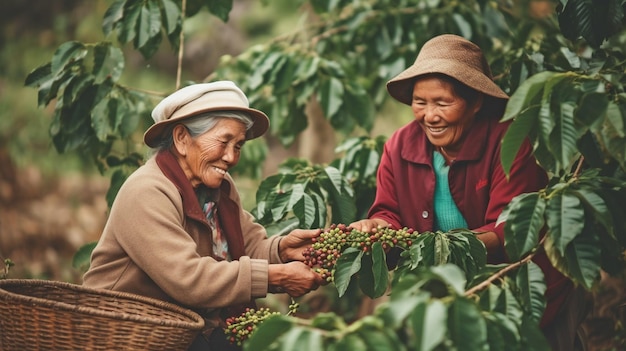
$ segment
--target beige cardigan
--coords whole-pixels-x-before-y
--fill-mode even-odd
[[[229,217],[239,219],[245,255],[234,261],[218,261],[212,257],[211,232],[191,187],[171,153],[165,155],[152,157],[126,180],[116,197],[102,235],[92,254],[90,268],[84,276],[84,285],[95,288],[101,288],[134,293],[171,302],[216,316],[222,308],[249,303],[256,298],[266,296],[268,289],[268,263],[281,263],[278,253],[279,237],[268,237],[264,227],[254,222],[253,216],[242,208],[238,193],[229,175],[221,185],[222,197],[227,196],[236,209]]]

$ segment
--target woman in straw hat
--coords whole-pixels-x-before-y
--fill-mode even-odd
[[[411,227],[420,232],[468,228],[476,232],[487,249],[489,263],[505,263],[503,224],[496,226],[497,219],[504,208],[516,195],[545,188],[548,180],[545,171],[536,164],[529,141],[522,144],[507,178],[500,164],[500,143],[510,123],[500,123],[508,97],[493,81],[490,68],[479,47],[460,36],[446,34],[435,37],[424,44],[413,65],[388,82],[387,89],[393,98],[411,107],[415,119],[394,133],[386,143],[377,175],[377,195],[366,219],[350,224],[356,228],[367,232],[379,226],[396,228]],[[551,265],[545,254],[537,254],[534,260],[543,270],[547,286],[547,307],[540,325],[555,350],[573,350],[576,329],[585,313],[579,308],[569,308],[581,302],[582,293],[572,295],[573,284]],[[571,314],[563,313],[566,301]]]
[[[285,236],[268,237],[266,232],[241,205],[239,196],[228,170],[237,164],[244,143],[265,133],[270,125],[264,112],[249,108],[247,97],[232,81],[221,81],[194,85],[180,89],[161,101],[151,113],[155,123],[144,134],[144,142],[154,150],[154,155],[126,180],[115,199],[104,231],[92,255],[90,268],[84,276],[84,285],[133,293],[172,302],[199,311],[207,321],[207,330],[195,340],[190,350],[229,350],[240,348],[227,341],[221,329],[225,318],[238,315],[257,298],[264,297],[269,292],[285,292],[292,296],[301,296],[323,284],[325,280],[303,263],[302,251],[321,232],[317,230],[295,230]]]

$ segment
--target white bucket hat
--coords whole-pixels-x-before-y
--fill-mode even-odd
[[[163,138],[167,128],[183,120],[205,112],[216,111],[243,111],[254,121],[252,127],[247,131],[246,139],[254,139],[264,134],[269,129],[269,120],[266,114],[258,110],[250,108],[246,95],[231,81],[215,81],[217,82],[194,84],[180,89],[163,99],[152,111],[152,117],[155,122],[144,134],[144,142],[151,147],[156,147]]]

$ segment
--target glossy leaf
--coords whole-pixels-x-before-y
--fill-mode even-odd
[[[120,77],[124,68],[124,59],[122,51],[118,48],[114,47],[109,43],[100,43],[94,47],[94,66],[92,72],[95,77],[95,83],[100,84],[107,79],[111,79],[115,83]]]
[[[380,242],[375,242],[372,246],[372,250],[371,254],[362,256],[361,267],[359,270],[359,283],[362,291],[371,298],[377,298],[383,295],[387,291],[388,285],[388,269],[386,263],[386,256],[384,251]]]
[[[361,268],[361,260],[364,254],[363,251],[353,248],[347,248],[337,260],[335,273],[334,274],[334,283],[340,297],[344,295],[347,289],[353,275],[357,273]]]
[[[505,247],[508,257],[513,261],[519,260],[537,246],[540,231],[544,225],[544,213],[546,210],[546,199],[538,193],[527,193],[516,196],[507,206],[498,218],[497,225],[503,222],[506,222],[504,226],[505,242]]]
[[[343,100],[344,90],[342,82],[338,79],[334,77],[331,77],[327,80],[322,82],[319,89],[318,100],[322,108],[323,112],[327,119],[332,119],[339,110],[342,104]]]
[[[164,20],[162,24],[166,31],[166,33],[170,34],[174,33],[179,25],[179,21],[181,13],[179,8],[176,3],[171,0],[161,0],[163,7],[163,15],[162,17]]]
[[[529,106],[529,107],[520,112],[508,128],[502,140],[500,154],[502,167],[507,177],[510,175],[510,171],[514,161],[522,144],[528,137],[529,132],[537,126],[539,106]]]
[[[137,37],[136,48],[141,48],[147,45],[153,37],[161,35],[160,31],[161,27],[161,13],[157,3],[153,1],[146,1],[141,8],[140,14],[137,25]]]
[[[323,349],[323,344],[322,335],[319,330],[306,328],[295,326],[288,330],[281,340],[281,350],[287,351],[292,350],[315,351]]]
[[[116,23],[121,20],[124,15],[124,8],[126,0],[115,0],[114,2],[106,11],[103,18],[102,29],[106,37],[112,32],[114,28]]]
[[[293,326],[292,318],[280,315],[275,315],[269,317],[259,324],[256,329],[245,342],[243,346],[244,350],[268,350],[271,344],[272,344],[279,338],[291,330]]]
[[[413,311],[410,317],[411,327],[416,339],[415,350],[424,351],[435,350],[445,339],[446,334],[448,330],[448,315],[446,307],[439,299],[421,302]]]
[[[491,314],[484,314],[487,330],[487,342],[489,346],[489,350],[507,350],[514,351],[521,350],[519,330],[516,324],[508,318],[498,313],[493,313]]]
[[[232,9],[233,4],[233,0],[212,0],[210,1],[203,1],[203,3],[207,5],[209,9],[209,11],[217,17],[221,19],[222,21],[227,22],[229,18],[229,14]]]
[[[472,301],[461,297],[454,300],[448,309],[448,317],[447,324],[451,339],[458,350],[466,350],[470,351],[479,350],[485,350],[487,347],[487,328],[486,323],[476,305]]]
[[[66,66],[75,62],[83,59],[88,53],[88,51],[84,44],[74,41],[69,41],[59,46],[52,57],[50,69],[53,76],[58,76],[62,70],[64,70]]]
[[[502,119],[502,121],[512,120],[521,114],[533,104],[538,103],[537,99],[541,96],[545,82],[556,74],[553,72],[546,71],[537,74],[524,81],[510,98],[507,104],[505,113]]]
[[[84,272],[89,268],[90,264],[91,253],[97,244],[97,240],[83,245],[74,253],[72,260],[72,267],[81,271]]]
[[[348,333],[342,337],[337,340],[336,343],[330,345],[327,349],[329,351],[343,351],[347,350],[354,351],[368,351],[367,345],[363,339],[356,333]]]
[[[436,232],[434,235],[434,265],[439,265],[447,263],[450,255],[449,244],[449,240],[444,233],[440,232]]]
[[[530,261],[530,262],[520,267],[516,274],[516,284],[519,289],[520,300],[526,311],[529,311],[530,318],[536,322],[539,323],[544,313],[546,303],[544,295],[546,290],[546,286],[543,271],[534,262]]]
[[[316,220],[317,207],[313,199],[307,194],[303,194],[301,198],[295,203],[293,207],[294,215],[299,218],[299,223],[302,228],[313,228],[313,224],[318,222]]]
[[[613,230],[614,226],[612,217],[604,199],[599,194],[588,188],[580,188],[572,191],[572,194],[576,195],[583,203],[586,209],[592,212],[595,219],[613,236]]]
[[[553,195],[548,201],[546,211],[547,219],[546,219],[549,230],[548,234],[556,250],[563,255],[568,244],[582,232],[584,225],[584,210],[578,197],[570,192],[563,192]]]
[[[117,38],[120,42],[124,44],[128,43],[132,41],[137,37],[137,33],[136,29],[141,13],[142,8],[141,6],[141,2],[137,0],[126,0],[123,11],[123,15],[118,22],[115,27],[117,31]]]

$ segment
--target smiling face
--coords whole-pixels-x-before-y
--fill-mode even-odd
[[[181,124],[177,125],[173,131],[175,153],[184,172],[194,188],[202,184],[210,188],[218,188],[229,169],[236,165],[239,161],[241,148],[246,140],[246,126],[238,120],[229,118],[221,118],[212,129],[196,137],[192,138],[186,127]]]
[[[411,108],[416,119],[426,134],[430,142],[437,148],[443,147],[448,155],[456,155],[460,149],[465,134],[474,121],[476,114],[482,105],[482,98],[475,99],[472,104],[457,94],[453,82],[438,76],[426,76],[417,80],[414,86]]]

